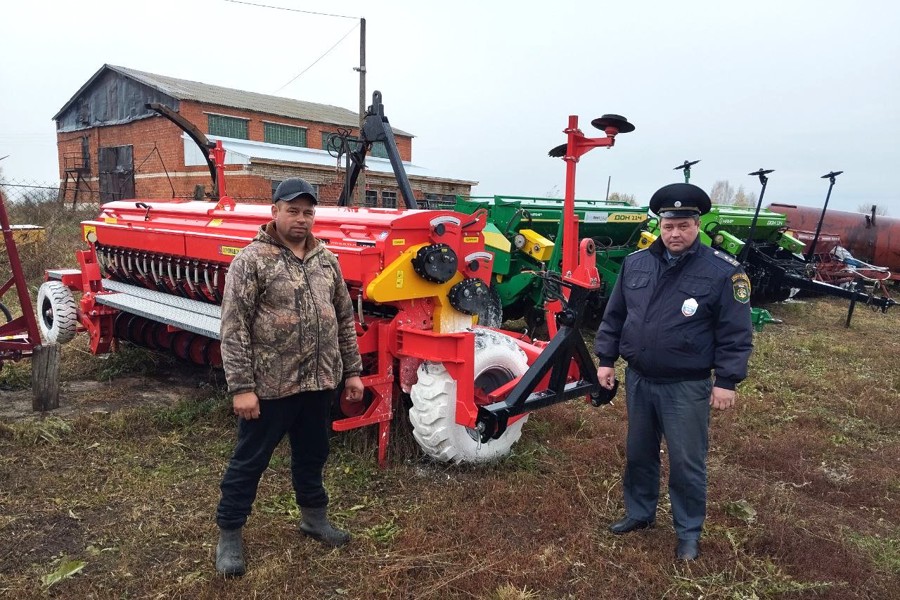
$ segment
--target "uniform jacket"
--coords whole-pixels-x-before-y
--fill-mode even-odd
[[[717,387],[732,389],[747,376],[747,365],[752,349],[752,329],[749,301],[749,282],[738,262],[728,255],[701,244],[699,238],[672,267],[668,265],[661,237],[647,249],[636,252],[626,257],[595,339],[595,351],[602,366],[612,366],[620,355],[641,375],[666,381],[705,380],[715,368]]]
[[[221,332],[221,350],[227,383],[231,393],[254,391],[260,399],[282,398],[299,392],[334,389],[346,378],[360,374],[361,362],[355,332],[353,306],[336,257],[317,240],[313,239],[302,261],[278,240],[274,231],[274,222],[262,227],[253,241],[236,255],[227,274],[222,305]]]

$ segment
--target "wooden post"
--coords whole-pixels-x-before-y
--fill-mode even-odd
[[[34,348],[31,359],[32,365],[32,377],[33,411],[48,411],[59,407],[59,368],[60,364],[59,347],[56,343],[46,345],[39,345]]]

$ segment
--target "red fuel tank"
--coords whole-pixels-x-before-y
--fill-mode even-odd
[[[820,234],[820,241],[825,234],[840,236],[843,245],[855,258],[877,266],[887,267],[894,273],[900,272],[900,219],[877,215],[827,210]],[[788,227],[792,230],[815,232],[821,213],[821,208],[774,203],[767,206],[770,211],[786,214]]]

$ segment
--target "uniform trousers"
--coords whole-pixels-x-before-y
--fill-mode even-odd
[[[675,531],[679,539],[690,540],[699,539],[706,513],[706,496],[707,478],[706,465],[710,411],[711,379],[671,382],[662,382],[642,375],[630,367],[626,371],[626,400],[628,416],[628,430],[626,448],[626,467],[623,480],[624,498],[627,517],[642,521],[655,521],[660,487],[660,440],[665,437],[669,458],[669,490]]]
[[[238,418],[238,441],[220,485],[221,496],[216,515],[218,526],[223,529],[236,529],[242,527],[250,514],[262,474],[268,466],[274,450],[286,434],[289,438],[291,449],[291,473],[296,502],[299,507],[320,508],[328,505],[328,496],[323,484],[323,469],[329,453],[329,418],[334,389],[299,393],[285,398],[260,400],[260,418],[250,420]]]

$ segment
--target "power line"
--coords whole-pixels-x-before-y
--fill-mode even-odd
[[[295,81],[314,66],[335,48],[355,30],[360,25],[357,22],[353,27],[332,46],[313,62],[302,71],[285,84],[272,93],[277,93]],[[238,0],[225,0],[230,2]]]
[[[255,3],[238,0],[224,0],[227,2],[257,7],[280,10],[315,15],[358,20],[358,17],[311,11],[299,9],[276,6]]]

